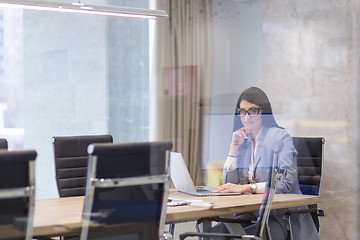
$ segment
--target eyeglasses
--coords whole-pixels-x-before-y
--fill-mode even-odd
[[[245,117],[247,113],[250,117],[254,117],[258,116],[261,110],[261,108],[251,108],[248,110],[246,110],[242,108],[236,108],[235,114],[240,116],[241,117]]]

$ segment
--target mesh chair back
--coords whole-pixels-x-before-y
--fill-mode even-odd
[[[301,193],[309,195],[319,195],[320,186],[322,173],[323,153],[323,147],[325,140],[321,137],[315,138],[311,138],[293,137],[294,146],[298,153],[297,157],[298,175],[299,182]]]
[[[35,151],[10,151],[0,150],[0,230],[1,228],[0,239],[25,239],[30,240],[32,235],[32,224],[34,209],[34,203],[35,177],[34,162],[37,155]]]
[[[4,138],[0,138],[0,149],[8,149],[8,143],[7,139]]]
[[[79,136],[53,137],[53,143],[55,160],[56,178],[59,193],[60,197],[79,196],[85,195],[87,171],[88,165],[88,156],[87,149],[90,144],[95,143],[112,143],[113,139],[111,135],[88,135],[86,136]]]
[[[168,142],[148,142],[146,143],[116,144],[94,144],[89,146],[90,161],[85,206],[83,218],[83,225],[81,239],[124,239],[128,240],[137,239],[148,240],[159,239],[165,225],[166,207],[169,185],[169,175],[168,166],[169,152],[172,147],[172,143]]]

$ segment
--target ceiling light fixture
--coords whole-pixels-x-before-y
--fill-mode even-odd
[[[111,16],[126,17],[130,17],[150,19],[155,19],[159,17],[168,17],[167,13],[162,10],[156,10],[135,8],[115,6],[109,6],[91,5],[80,3],[80,1],[76,3],[71,3],[50,1],[36,0],[0,0],[0,7],[9,8],[19,8],[24,9],[39,10],[61,12],[74,13],[89,14]]]

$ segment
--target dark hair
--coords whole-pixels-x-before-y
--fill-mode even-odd
[[[259,88],[255,87],[250,87],[242,92],[238,99],[237,103],[236,108],[240,108],[240,104],[242,100],[245,100],[249,102],[257,105],[261,108],[262,114],[262,122],[263,126],[272,127],[276,127],[281,128],[276,122],[273,116],[271,105],[269,100],[267,96],[264,91]],[[235,113],[234,126],[234,131],[242,127],[243,127],[243,125],[241,121],[240,116]]]

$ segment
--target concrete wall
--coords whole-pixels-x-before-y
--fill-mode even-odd
[[[321,192],[323,200],[320,206],[326,211],[327,216],[321,219],[321,239],[358,239],[358,200],[359,194],[358,185],[358,157],[359,131],[358,116],[359,112],[358,101],[359,89],[358,85],[359,77],[359,1],[291,1],[273,0],[263,2],[263,75],[264,89],[272,100],[275,112],[290,116],[287,123],[295,136],[322,136],[326,139],[325,150],[324,171]]]
[[[208,161],[223,160],[226,156],[231,135],[233,110],[239,93],[249,86],[259,86],[268,94],[274,110],[276,120],[293,136],[321,136],[326,139],[325,148],[324,171],[321,192],[323,199],[320,205],[326,212],[326,217],[321,218],[321,239],[358,239],[359,219],[358,209],[359,201],[359,160],[359,123],[359,85],[359,20],[360,2],[343,0],[335,1],[322,0],[318,1],[299,0],[233,1],[228,2],[211,0],[213,61],[212,88],[212,114],[204,116],[204,131],[203,168]]]

